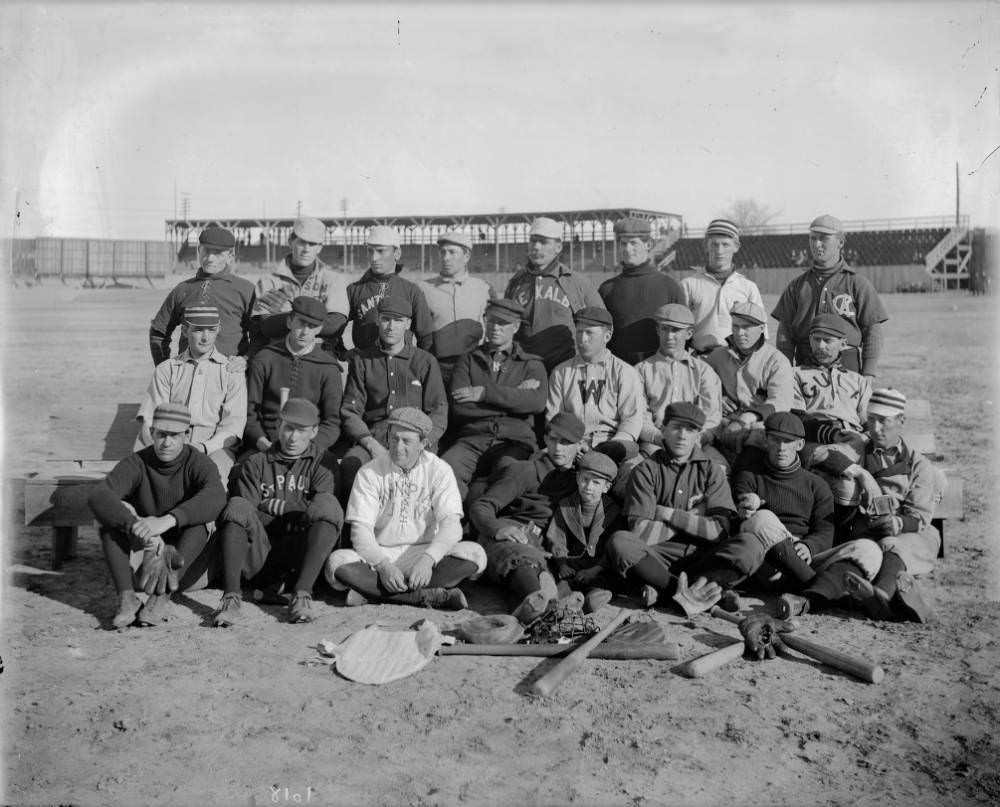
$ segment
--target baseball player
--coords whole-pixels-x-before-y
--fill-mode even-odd
[[[736,305],[752,304],[763,310],[764,306],[758,285],[734,269],[733,259],[740,247],[739,229],[735,223],[727,219],[713,219],[706,228],[703,245],[706,256],[705,270],[683,278],[680,284],[684,293],[683,302],[692,310],[694,317],[693,339],[701,340],[711,336],[721,344],[732,334],[731,313]],[[766,321],[762,334],[767,338]]]
[[[219,470],[220,477],[225,483],[234,462],[246,424],[247,402],[246,378],[243,372],[228,369],[228,359],[216,347],[220,326],[219,310],[213,306],[198,306],[184,309],[184,331],[188,347],[177,356],[168,359],[157,366],[137,415],[141,425],[133,450],[138,451],[153,443],[150,427],[154,410],[160,403],[171,402],[184,404],[191,412],[191,429],[189,440],[192,447],[208,456]]]
[[[459,358],[452,377],[450,419],[456,439],[441,457],[453,469],[463,502],[468,499],[470,481],[484,479],[501,459],[527,459],[537,448],[532,420],[534,415],[544,411],[548,388],[547,378],[542,360],[527,353],[513,341],[525,311],[513,300],[497,299],[489,302],[486,309],[487,339],[485,344]],[[481,482],[475,489],[473,501],[484,488]]]
[[[378,314],[377,309],[379,302],[386,297],[402,298],[409,302],[411,326],[418,347],[428,351],[433,343],[434,322],[421,287],[401,276],[403,266],[399,261],[401,254],[401,243],[399,235],[391,226],[375,226],[370,229],[366,240],[369,259],[369,268],[361,278],[348,286],[349,319],[352,324],[352,338],[355,349],[366,349],[375,345],[379,336]]]
[[[167,401],[156,406],[150,423],[151,445],[121,460],[93,490],[88,502],[97,520],[102,547],[116,591],[117,611],[112,621],[115,628],[124,628],[134,623],[149,627],[164,621],[171,591],[189,589],[198,584],[208,564],[208,524],[214,521],[225,505],[225,491],[215,465],[203,454],[186,443],[192,417],[184,405]],[[150,595],[143,605],[135,590],[143,590]],[[133,566],[140,568],[138,582],[133,575]]]
[[[446,388],[450,386],[451,374],[459,358],[473,351],[483,342],[485,313],[487,305],[495,294],[490,284],[470,274],[468,266],[472,251],[472,241],[470,235],[458,230],[450,230],[439,237],[437,243],[440,251],[441,267],[439,275],[419,284],[428,305],[433,323],[432,341],[428,351],[438,360]]]
[[[558,412],[570,412],[585,424],[584,444],[587,450],[608,442],[619,443],[621,459],[635,457],[638,452],[637,442],[642,428],[645,406],[641,380],[635,368],[611,353],[608,347],[614,329],[610,312],[602,307],[586,307],[574,314],[576,356],[561,363],[551,373],[545,417],[550,421]]]
[[[504,297],[518,302],[526,311],[525,318],[515,339],[527,353],[540,356],[549,372],[559,363],[571,358],[575,353],[573,317],[575,313],[586,307],[605,307],[600,296],[583,275],[574,273],[559,260],[563,245],[563,226],[551,218],[539,217],[533,220],[529,232],[529,249],[525,269],[516,272],[507,285]]]
[[[715,428],[721,422],[721,383],[714,370],[704,361],[692,355],[686,346],[691,334],[694,322],[692,312],[683,304],[671,303],[658,308],[654,315],[660,348],[652,355],[635,366],[643,388],[644,418],[640,439],[643,453],[648,456],[654,453],[662,443],[662,432],[666,409],[671,403],[687,402],[696,406],[705,414],[704,429],[708,431]]]
[[[412,322],[413,311],[409,298],[389,296],[381,299],[377,305],[378,339],[371,347],[355,349],[350,355],[346,386],[341,411],[345,437],[353,444],[341,461],[341,500],[347,502],[355,475],[363,464],[386,454],[388,449],[389,418],[397,408],[414,407],[430,415],[433,426],[423,438],[423,446],[436,453],[438,443],[447,426],[448,401],[436,359],[426,351],[414,345],[407,335]]]
[[[615,356],[633,365],[656,352],[659,343],[653,314],[662,306],[671,303],[684,303],[684,294],[679,283],[668,274],[660,272],[650,256],[652,244],[650,220],[628,216],[614,224],[614,231],[622,257],[622,272],[601,284],[599,294],[612,317],[615,329],[608,347]]]
[[[689,587],[685,567],[703,547],[718,543],[728,535],[731,523],[736,514],[728,482],[722,469],[702,452],[699,439],[705,423],[705,414],[689,401],[669,404],[664,412],[663,449],[636,466],[629,477],[623,512],[631,530],[613,533],[608,544],[609,562],[626,582],[641,585],[642,604],[651,608],[668,589],[676,589],[673,598],[689,614],[708,609],[722,598],[722,588],[717,584],[700,577]]]
[[[247,447],[266,452],[277,440],[280,412],[288,398],[305,398],[320,409],[320,422],[314,442],[321,456],[340,436],[340,410],[343,394],[341,372],[335,357],[321,347],[320,334],[329,316],[322,302],[314,297],[300,296],[292,300],[290,313],[286,315],[286,337],[282,342],[266,345],[250,360],[247,376],[247,423],[244,438]]]
[[[434,426],[427,414],[413,407],[403,406],[393,410],[388,419],[387,450],[360,469],[351,490],[346,517],[351,526],[352,549],[339,549],[331,554],[325,568],[326,579],[335,590],[349,589],[347,605],[361,604],[369,600],[455,610],[467,608],[465,596],[457,586],[463,580],[479,576],[486,569],[486,554],[478,543],[462,540],[462,504],[453,474],[445,462],[425,449]]]
[[[224,575],[224,592],[212,620],[215,627],[229,627],[238,621],[241,614],[241,578],[247,579],[257,602],[287,604],[290,623],[304,623],[314,621],[312,593],[316,579],[337,542],[343,522],[343,512],[335,496],[335,481],[332,472],[321,464],[323,452],[314,443],[319,431],[320,413],[315,404],[302,398],[289,398],[280,411],[276,442],[266,450],[254,453],[243,462],[231,488],[231,496],[219,521]]]
[[[845,263],[842,253],[845,241],[844,228],[838,219],[830,215],[822,215],[810,224],[809,246],[813,262],[811,268],[791,281],[782,294],[772,314],[779,322],[776,345],[793,364],[805,362],[810,358],[809,328],[816,315],[831,314],[842,317],[847,324],[847,345],[842,360],[846,368],[867,376],[877,376],[878,362],[882,348],[881,324],[889,319],[880,297],[870,282]]]
[[[220,323],[217,347],[221,354],[227,356],[245,355],[248,350],[255,290],[253,284],[233,273],[233,265],[235,258],[235,238],[229,230],[219,227],[207,227],[199,235],[198,255],[199,269],[193,277],[183,281],[172,289],[151,322],[149,333],[150,350],[154,364],[159,365],[170,357],[172,336],[176,328],[182,323],[183,313],[188,307],[213,306],[219,310]],[[179,352],[187,348],[187,336],[182,331],[179,342]]]
[[[526,624],[539,617],[558,594],[556,583],[548,569],[546,552],[542,547],[542,536],[559,502],[577,490],[575,463],[584,441],[585,426],[577,416],[566,412],[558,412],[546,425],[545,448],[526,460],[513,462],[499,470],[484,494],[469,505],[469,519],[486,551],[488,580],[506,587],[511,597],[513,615]]]
[[[277,264],[272,272],[262,275],[256,283],[256,298],[252,312],[255,334],[250,354],[257,353],[265,344],[284,341],[287,332],[286,321],[293,300],[298,297],[309,297],[319,300],[327,313],[319,333],[323,349],[335,354],[341,347],[340,338],[346,324],[348,310],[346,281],[343,274],[322,262],[319,257],[326,237],[326,225],[317,218],[301,217],[294,222],[289,241],[289,253]]]

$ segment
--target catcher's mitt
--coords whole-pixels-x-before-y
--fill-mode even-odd
[[[773,618],[765,614],[759,613],[754,613],[742,620],[739,624],[739,629],[744,639],[744,654],[747,658],[760,660],[776,658],[776,653],[784,650],[785,646],[780,637],[780,633],[790,632],[795,628],[790,622]]]
[[[466,642],[476,644],[505,644],[518,642],[524,635],[524,629],[516,618],[510,615],[497,614],[493,615],[473,617],[458,624],[454,631],[457,637]]]

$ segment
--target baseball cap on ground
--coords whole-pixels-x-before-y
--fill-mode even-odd
[[[600,325],[608,327],[613,327],[613,320],[611,314],[604,308],[596,306],[589,306],[574,312],[573,319],[575,324],[589,326],[596,325]]]
[[[523,319],[525,310],[523,306],[513,300],[502,298],[495,298],[488,301],[485,311],[485,315],[509,323],[519,322]]]
[[[583,439],[585,432],[585,427],[582,421],[576,416],[567,412],[559,412],[549,421],[546,427],[546,433],[558,439],[573,443],[578,443]]]
[[[292,313],[299,316],[314,326],[323,324],[326,317],[326,310],[322,302],[315,298],[304,296],[299,296],[292,301],[291,308]]]
[[[651,222],[647,219],[635,217],[626,217],[615,222],[614,227],[614,235],[618,238],[638,237],[647,238],[651,235]]]
[[[321,244],[325,242],[326,227],[321,220],[311,217],[301,217],[295,221],[292,232],[294,236],[302,240],[314,243]]]
[[[811,232],[815,232],[827,234],[843,234],[844,230],[842,222],[834,216],[828,214],[824,214],[814,219],[809,228]]]
[[[213,306],[190,306],[184,309],[183,320],[186,324],[198,327],[214,327],[220,325],[220,315],[217,307]]]
[[[280,411],[280,418],[289,424],[302,427],[309,427],[318,425],[320,421],[320,414],[316,405],[307,399],[301,398],[289,398]]]
[[[696,406],[688,402],[676,402],[667,406],[663,418],[664,425],[672,421],[679,422],[700,429],[704,426],[705,420],[705,414]]]
[[[157,405],[154,410],[151,423],[151,429],[156,429],[164,432],[176,434],[186,431],[190,425],[191,417],[189,409],[183,404],[168,402]]]
[[[902,392],[892,388],[883,388],[873,391],[867,410],[868,415],[893,416],[905,414],[906,398]]]
[[[689,308],[683,304],[673,303],[660,306],[655,312],[654,317],[658,322],[684,327],[695,325],[693,314]]]
[[[790,439],[804,439],[805,435],[804,427],[799,417],[789,412],[775,412],[767,417],[764,424],[766,433],[773,434]]]
[[[437,238],[437,245],[452,244],[460,246],[472,252],[473,246],[471,236],[464,232],[457,230],[449,230]]]
[[[385,246],[400,247],[401,243],[400,236],[394,228],[380,225],[371,228],[367,236],[366,244],[372,246]]]
[[[712,235],[724,236],[739,239],[739,228],[735,223],[727,219],[721,218],[719,219],[713,219],[709,224],[705,232],[706,237]]]
[[[422,411],[414,407],[400,407],[392,412],[387,422],[390,429],[394,426],[402,430],[413,431],[419,434],[421,438],[426,438],[431,432],[433,424],[429,416]]]
[[[848,330],[847,323],[843,318],[836,314],[824,313],[816,316],[811,322],[809,330],[809,334],[816,333],[824,334],[846,338],[848,335]]]
[[[548,238],[563,239],[563,227],[559,222],[547,217],[536,217],[532,223],[529,232],[529,236],[540,236]]]
[[[767,320],[766,314],[763,308],[749,301],[735,303],[730,313],[732,319],[737,317],[751,321],[759,325],[765,324]]]
[[[199,244],[208,248],[222,250],[234,249],[235,245],[235,237],[229,230],[221,227],[208,227],[203,229],[199,237]]]

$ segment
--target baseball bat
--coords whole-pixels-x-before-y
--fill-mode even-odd
[[[798,636],[793,633],[781,633],[781,640],[788,647],[812,659],[871,683],[880,683],[885,677],[884,669],[879,665],[863,657],[857,657]],[[727,612],[715,605],[709,613],[715,616],[735,624],[743,620],[741,616]]]
[[[459,644],[441,647],[438,651],[439,655],[476,655],[499,656],[550,657],[564,656],[581,646],[577,644]],[[673,642],[644,644],[604,644],[594,649],[590,654],[589,658],[620,660],[675,660],[680,658],[679,647]]]
[[[583,663],[590,653],[594,649],[616,629],[631,613],[625,609],[621,609],[611,622],[594,636],[579,646],[563,659],[551,670],[535,682],[531,688],[532,692],[544,696],[548,696]]]
[[[744,651],[744,642],[741,640],[691,660],[682,665],[678,670],[683,676],[694,678],[700,678],[724,665],[741,657]]]

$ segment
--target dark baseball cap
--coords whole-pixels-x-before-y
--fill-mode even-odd
[[[810,324],[809,333],[819,333],[846,338],[848,335],[848,323],[843,318],[836,314],[824,313],[815,317]]]
[[[805,435],[803,424],[799,417],[789,412],[775,412],[767,417],[764,424],[766,433],[778,435],[790,439],[804,439]]]
[[[377,313],[400,317],[404,317],[408,318],[412,317],[412,306],[409,300],[400,296],[386,296],[378,304],[377,309]]]
[[[299,296],[292,301],[291,308],[292,313],[297,315],[313,325],[321,325],[325,320],[327,312],[322,302],[316,298],[305,296]]]
[[[513,300],[502,298],[489,300],[485,312],[485,316],[490,316],[507,323],[521,322],[524,317],[525,310],[523,306],[517,302]]]
[[[601,325],[609,328],[613,327],[613,320],[611,314],[604,308],[597,306],[588,306],[574,313],[573,318],[575,324],[588,326]]]
[[[199,244],[209,248],[223,250],[233,249],[235,246],[235,238],[231,231],[225,228],[214,226],[203,229],[199,237]]]
[[[693,404],[688,402],[677,402],[667,405],[664,416],[664,425],[672,421],[675,421],[692,426],[698,429],[703,428],[706,418],[702,410]]]
[[[575,415],[565,412],[559,412],[549,421],[546,427],[546,433],[558,439],[578,444],[583,438],[585,433],[585,427],[582,421]]]

